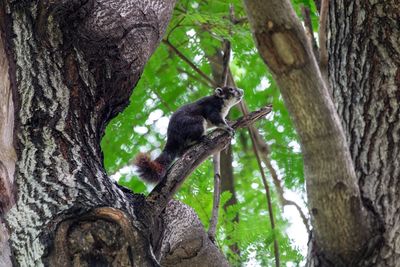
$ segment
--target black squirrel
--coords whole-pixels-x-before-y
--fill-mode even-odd
[[[165,147],[160,155],[155,160],[151,160],[148,154],[140,153],[136,158],[135,165],[137,166],[139,175],[144,181],[151,183],[157,183],[164,177],[169,167],[176,157],[181,156],[186,149],[191,145],[201,140],[206,133],[208,128],[216,127],[225,130],[233,137],[235,131],[226,123],[225,119],[231,107],[240,102],[243,96],[243,90],[231,87],[217,87],[213,95],[202,98],[193,103],[188,104],[181,107],[173,113],[170,119],[167,132],[167,141]]]

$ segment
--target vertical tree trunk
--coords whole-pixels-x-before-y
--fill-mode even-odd
[[[11,90],[11,81],[9,75],[9,63],[6,55],[5,46],[5,36],[1,33],[4,31],[0,31],[0,253],[0,266],[11,266],[10,249],[8,242],[9,233],[3,222],[3,217],[4,215],[14,203],[15,196],[14,193],[14,176],[16,157],[16,153],[14,149],[13,142],[14,113],[13,100],[13,94]],[[4,17],[0,9],[0,20]]]
[[[140,195],[136,195],[114,184],[107,176],[104,169],[100,143],[107,122],[128,104],[130,95],[141,74],[145,64],[162,38],[176,0],[130,0],[70,1],[0,1],[0,68],[1,92],[6,94],[12,90],[11,103],[0,97],[0,108],[13,112],[0,115],[0,166],[6,166],[0,169],[0,209],[4,212],[12,203],[13,176],[15,180],[16,204],[5,215],[6,228],[0,225],[1,266],[10,266],[12,261],[16,266],[159,266],[160,261],[166,266],[192,265],[199,266],[228,266],[227,262],[216,246],[209,240],[200,221],[192,209],[175,200],[159,209]],[[15,146],[17,158],[12,152]]]
[[[304,157],[304,166],[309,206],[313,227],[313,234],[310,241],[309,266],[395,266],[397,259],[395,246],[397,238],[398,174],[398,105],[399,93],[398,77],[399,33],[398,18],[399,4],[394,1],[377,2],[369,1],[330,1],[329,66],[329,80],[333,95],[333,100],[329,93],[304,34],[304,30],[295,15],[288,1],[254,1],[244,1],[256,42],[261,55],[276,79],[298,132]]]
[[[399,24],[400,4],[395,0],[379,2],[369,1],[330,1],[329,25],[330,37],[328,42],[329,56],[329,82],[332,89],[333,98],[342,122],[348,142],[364,204],[376,217],[378,229],[375,234],[381,241],[365,258],[365,266],[398,266],[400,259],[398,248],[400,237],[400,185],[399,181],[400,169],[400,103],[400,28]]]
[[[118,242],[123,247],[134,241],[139,242],[131,251],[143,254],[143,259],[130,259],[131,264],[155,265],[155,260],[151,255],[148,242],[143,236],[146,229],[143,224],[135,219],[135,200],[130,200],[105,174],[99,145],[106,123],[128,103],[132,88],[138,80],[146,62],[160,40],[173,8],[174,1],[67,1],[59,2],[1,1],[1,27],[8,60],[8,69],[16,108],[14,134],[18,158],[15,170],[17,194],[16,204],[8,213],[6,219],[8,228],[11,229],[10,243],[15,262],[22,266],[35,266],[55,262],[60,266],[67,265],[68,255],[62,256],[63,246],[67,246],[66,236],[56,234],[55,241],[52,237],[60,222],[67,220],[62,226],[76,236],[69,236],[69,242],[79,239],[78,232],[84,237],[83,230],[74,224],[78,215],[89,214],[80,223],[86,222],[88,229],[108,229],[112,231],[123,231],[125,239],[109,241]],[[90,263],[114,261],[110,255],[95,260],[96,251],[86,256],[83,250],[100,242],[96,241],[70,246],[79,257],[74,259],[75,265],[78,261]],[[102,206],[112,206],[129,215],[134,219],[126,221],[124,227],[112,220],[112,212],[88,214],[91,209]],[[88,223],[95,218],[99,218],[99,225]],[[50,251],[52,241],[55,248]],[[96,237],[93,233],[89,236]]]

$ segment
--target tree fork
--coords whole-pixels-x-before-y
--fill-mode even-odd
[[[315,248],[314,252],[331,261],[340,264],[351,265],[363,254],[372,235],[374,224],[373,215],[369,214],[362,203],[354,167],[341,123],[322,77],[311,48],[308,43],[304,30],[296,16],[289,1],[283,1],[271,0],[267,1],[253,0],[245,0],[245,6],[256,44],[261,56],[270,69],[281,91],[283,98],[296,127],[304,157],[304,167],[307,189],[309,208],[315,235]]]

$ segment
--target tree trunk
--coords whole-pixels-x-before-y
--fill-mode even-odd
[[[394,0],[374,3],[373,1],[330,1],[329,14],[329,21],[330,37],[328,41],[329,57],[329,83],[332,89],[332,95],[348,141],[351,155],[355,168],[364,206],[369,209],[376,219],[377,223],[377,229],[375,235],[380,241],[364,259],[362,266],[398,266],[400,262],[398,247],[400,236],[400,185],[399,181],[400,169],[400,110],[399,106],[400,98],[400,27],[399,23],[400,5],[398,1]]]
[[[11,81],[9,77],[9,63],[7,59],[4,44],[4,35],[0,33],[0,216],[0,266],[11,266],[10,249],[8,242],[8,233],[3,221],[3,216],[14,203],[14,176],[16,157],[16,153],[13,144],[14,111],[11,87]],[[0,21],[3,17],[1,11],[0,12]]]
[[[398,177],[399,173],[399,149],[400,51],[398,43],[400,32],[398,21],[400,6],[396,0],[377,3],[372,1],[329,1],[329,31],[328,35],[329,67],[328,72],[330,92],[327,87],[307,41],[304,32],[288,1],[244,1],[260,54],[273,73],[298,132],[304,157],[304,166],[309,206],[313,227],[308,258],[308,266],[397,266],[400,261],[398,252],[399,228],[399,209],[400,202]],[[327,5],[321,0],[321,10]]]
[[[178,266],[179,262],[195,266],[226,266],[227,262],[217,248],[208,238],[196,214],[188,207],[178,202],[170,202],[163,213],[155,214],[143,196],[133,194],[113,183],[107,176],[104,169],[100,141],[107,123],[128,104],[130,95],[142,72],[145,64],[161,40],[175,4],[175,0],[81,1],[9,1],[0,2],[0,93],[10,98],[0,98],[0,107],[8,112],[0,115],[0,208],[4,213],[12,204],[15,197],[15,205],[6,213],[5,222],[8,228],[0,227],[0,246],[4,252],[0,257],[0,265],[35,266],[93,266],[97,265],[118,266],[159,266],[159,261],[168,266]]]
[[[371,232],[371,217],[363,206],[356,180],[355,172],[339,118],[335,111],[334,106],[320,72],[311,48],[307,40],[304,29],[297,18],[289,1],[270,0],[266,1],[246,1],[245,5],[258,49],[263,59],[270,69],[280,88],[286,106],[291,115],[299,137],[304,159],[304,170],[307,188],[308,202],[315,239],[315,251],[319,253],[326,263],[334,262],[345,265],[351,265],[362,253],[369,240]]]

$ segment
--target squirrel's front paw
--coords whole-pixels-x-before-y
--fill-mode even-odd
[[[231,126],[230,128],[229,126],[223,129],[233,138],[235,135],[235,131]]]

